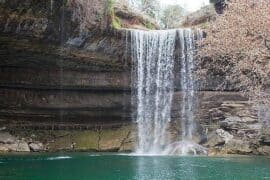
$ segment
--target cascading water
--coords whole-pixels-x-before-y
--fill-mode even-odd
[[[181,81],[182,97],[182,101],[181,106],[182,104],[182,110],[181,114],[182,116],[181,120],[182,128],[182,139],[185,140],[192,140],[192,135],[194,128],[194,115],[195,107],[194,109],[195,95],[195,89],[193,73],[194,67],[194,58],[195,42],[195,38],[200,39],[202,38],[202,31],[198,30],[194,32],[190,29],[185,29],[187,30],[183,30],[179,31],[179,35],[181,46],[181,59],[180,57],[181,65]]]
[[[50,3],[50,8],[51,14],[53,14],[54,2],[54,0],[51,0]]]
[[[151,31],[131,30],[131,39],[132,59],[135,65],[135,70],[133,76],[133,80],[137,104],[136,121],[138,125],[138,135],[139,145],[138,143],[137,153],[142,154],[184,154],[191,153],[196,154],[196,152],[205,150],[201,146],[191,142],[194,125],[193,119],[194,105],[194,83],[192,71],[194,67],[193,57],[194,57],[195,42],[195,37],[202,38],[202,34],[199,30],[197,36],[191,29],[180,29],[176,30],[156,31]],[[171,143],[169,128],[171,120],[171,113],[172,99],[174,92],[174,67],[177,38],[181,44],[181,82],[183,98],[181,115],[182,133],[182,141]]]
[[[195,96],[196,89],[195,85],[193,72],[194,68],[194,54],[196,47],[195,40],[200,40],[203,38],[203,34],[201,30],[181,29],[178,30],[178,34],[181,50],[180,56],[179,60],[181,65],[180,71],[181,89],[182,98],[181,107],[181,133],[182,131],[181,137],[181,141],[172,143],[164,150],[163,154],[175,154],[184,155],[191,154],[195,155],[200,154],[207,154],[207,149],[198,144],[193,141],[193,135],[195,127],[194,114],[196,110],[195,101],[196,103],[196,94]]]
[[[174,90],[173,83],[174,54],[176,35],[176,30],[162,31],[145,31],[135,30],[131,31],[132,57],[133,60],[136,65],[135,79],[137,99],[137,116],[139,144],[138,153],[158,154],[162,151],[163,147],[169,141],[166,130],[171,117],[170,110],[171,112],[171,105],[172,97]]]

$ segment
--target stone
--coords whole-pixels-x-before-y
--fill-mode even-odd
[[[264,135],[260,137],[260,143],[264,145],[270,146],[270,135]]]
[[[258,131],[262,129],[262,124],[260,123],[256,123],[254,124],[248,124],[247,126],[248,128],[253,130]]]
[[[260,147],[257,149],[259,153],[259,154],[264,155],[268,155],[269,157],[270,153],[270,146],[264,146]]]
[[[29,146],[30,150],[34,152],[38,152],[43,151],[44,148],[42,143],[30,143]]]
[[[212,147],[224,145],[225,144],[232,139],[233,139],[233,134],[232,136],[229,132],[222,130],[224,129],[217,129],[217,130],[213,132],[213,133],[209,135],[207,143],[206,143],[208,147]]]
[[[181,25],[182,26],[194,26],[202,24],[208,22],[210,20],[211,20],[215,19],[216,15],[215,9],[213,5],[208,5],[195,12],[191,13],[184,17],[182,22]]]
[[[258,119],[253,117],[242,117],[241,120],[241,122],[248,123],[252,123],[250,124],[254,123],[257,123],[258,121]]]
[[[222,128],[226,130],[244,129],[248,129],[247,123],[242,120],[243,119],[237,116],[231,116],[227,118],[224,121],[220,122],[220,124],[221,128]]]
[[[6,132],[0,132],[0,143],[7,144],[11,144],[15,142],[16,138],[17,137],[12,136],[10,133]]]
[[[14,152],[30,152],[30,149],[28,145],[25,141],[20,140],[16,140],[16,142],[11,144],[6,144],[3,146],[9,150],[7,151]]]
[[[225,148],[227,152],[227,153],[232,154],[248,154],[252,153],[252,150],[248,142],[241,140],[236,139],[232,139],[230,140],[226,143]]]
[[[0,127],[0,131],[2,131],[6,130],[6,127]]]
[[[227,122],[241,122],[242,121],[240,117],[236,116],[230,116],[232,117],[228,117],[224,120]]]
[[[221,138],[221,137],[216,134],[216,132],[214,132],[210,134],[208,138],[208,140],[206,144],[207,147],[213,147],[223,145],[225,144],[225,140]]]
[[[132,131],[132,133],[131,131],[123,141],[121,146],[119,150],[119,152],[133,152],[135,150],[137,142],[138,142],[137,135],[136,131]]]
[[[223,140],[224,138],[225,143],[228,143],[232,138],[233,140],[233,135],[232,135],[228,132],[222,129],[217,129],[216,131],[217,135],[221,137]]]
[[[28,145],[25,141],[18,141],[17,145],[16,152],[30,152],[30,149]]]
[[[209,112],[209,117],[212,122],[219,122],[217,121],[223,120],[225,119],[224,114],[224,112],[217,108],[212,108],[214,109],[210,109]]]
[[[8,146],[7,148],[5,144],[0,144],[0,152],[8,152],[9,151]]]
[[[99,148],[102,151],[119,151],[121,150],[121,146],[126,142],[129,142],[129,135],[130,137],[132,127],[130,126],[126,126],[112,130],[102,130],[100,135]],[[126,147],[123,147],[122,150],[128,150],[126,145]]]

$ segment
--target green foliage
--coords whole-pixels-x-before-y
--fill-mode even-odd
[[[151,30],[155,29],[155,26],[153,24],[148,21],[146,22],[144,22],[144,24],[147,29],[151,29]]]
[[[113,7],[114,9],[114,2],[115,4],[114,0],[108,0],[108,11],[111,15],[111,13],[114,13]]]
[[[121,21],[118,17],[114,17],[112,20],[112,26],[114,29],[118,29],[121,28]]]
[[[108,15],[111,20],[111,27],[115,29],[117,29],[121,28],[121,20],[117,17],[116,16],[114,10],[114,8],[115,0],[108,0],[108,7],[107,5],[108,11]]]

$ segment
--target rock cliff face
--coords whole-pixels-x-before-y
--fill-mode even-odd
[[[217,15],[216,10],[213,4],[206,6],[197,11],[187,15],[187,17],[186,15],[181,23],[181,26],[186,27],[197,26],[201,26],[206,23],[215,19]]]
[[[104,2],[100,1],[93,2],[97,5],[95,12],[96,16],[104,15],[104,19],[92,18],[87,31],[81,32],[79,21],[73,20],[73,9],[64,1],[46,1],[42,2],[33,0],[21,1],[1,1],[0,12],[1,33],[0,38],[0,55],[1,59],[0,66],[1,77],[0,84],[0,107],[0,126],[12,131],[13,135],[20,137],[21,129],[34,130],[89,130],[118,128],[131,122],[130,103],[130,96],[128,92],[130,81],[130,69],[125,57],[125,39],[121,39],[121,33],[114,30],[108,25]],[[28,138],[27,142],[32,143]]]
[[[8,0],[0,1],[0,124],[0,151],[56,151],[60,150],[73,151],[133,151],[136,143],[136,127],[132,120],[131,85],[131,63],[128,41],[129,37],[127,31],[112,27],[106,6],[107,1],[92,1],[96,5],[86,31],[82,31],[78,20],[74,19],[74,10],[72,5],[64,1]],[[228,85],[223,93],[216,91],[217,86],[223,81],[223,77],[217,75],[209,78],[206,84],[201,85],[201,90],[198,94],[199,99],[197,116],[196,141],[209,148],[211,154],[231,153],[236,154],[270,154],[269,131],[258,118],[258,112],[248,100],[239,92],[233,92],[233,85]],[[131,12],[117,5],[115,12],[123,27],[146,28],[150,24],[152,28],[157,28],[151,20]],[[171,132],[176,135],[180,134],[177,122],[180,117],[179,110],[181,99],[181,92],[176,84],[176,91],[174,96],[172,118],[176,122]]]

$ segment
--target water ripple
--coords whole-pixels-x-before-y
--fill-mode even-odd
[[[67,156],[58,156],[56,157],[50,157],[46,159],[49,160],[61,160],[66,159],[70,159],[73,157]]]

